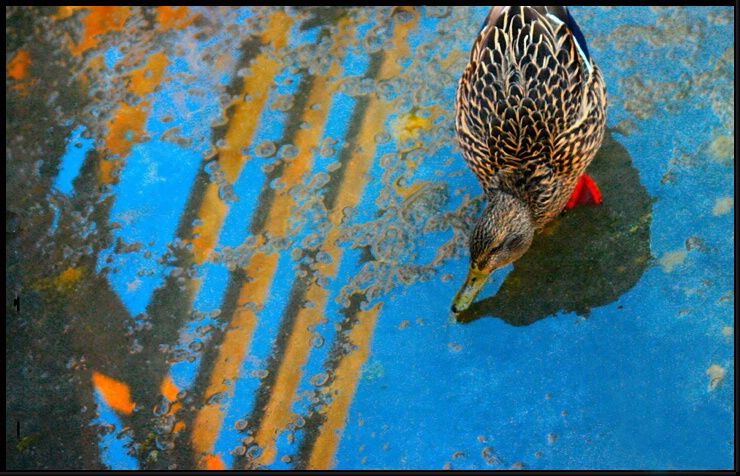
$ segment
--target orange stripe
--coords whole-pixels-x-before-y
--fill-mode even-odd
[[[224,336],[220,351],[212,371],[210,381],[205,396],[209,398],[218,393],[231,392],[232,388],[223,382],[234,382],[239,376],[239,372],[251,343],[257,320],[254,310],[242,307],[248,302],[257,301],[257,306],[262,306],[271,282],[277,260],[277,255],[266,256],[261,254],[253,257],[249,264],[248,273],[253,276],[264,276],[264,278],[248,282],[242,288],[236,305],[237,309]],[[225,407],[218,405],[204,405],[195,418],[191,440],[193,449],[196,455],[208,454],[212,452],[224,419]]]
[[[371,339],[379,309],[377,305],[370,310],[358,313],[360,321],[351,331],[350,338],[359,349],[343,358],[335,374],[335,381],[331,386],[330,393],[339,392],[327,409],[327,421],[322,425],[307,466],[308,469],[330,469],[345,423],[345,419],[359,379],[359,370],[367,358]],[[330,264],[319,264],[320,272],[325,275],[334,276],[341,254],[334,244],[339,237],[339,225],[343,216],[343,210],[348,206],[354,206],[359,203],[367,181],[365,177],[375,156],[375,136],[384,130],[389,107],[373,97],[368,104],[362,128],[357,137],[356,152],[353,158],[347,163],[346,180],[342,183],[337,199],[337,204],[332,211],[330,219],[335,226],[330,230],[324,243],[324,249],[334,258]],[[410,53],[406,40],[408,33],[418,25],[418,12],[413,11],[414,20],[396,25],[393,37],[394,47],[386,51],[386,55],[378,75],[378,80],[401,76],[401,68],[396,60]],[[318,304],[314,309],[324,309],[328,296],[325,290],[315,286],[315,291],[308,291],[321,295],[321,301],[311,299]]]
[[[249,92],[254,98],[249,103],[238,99],[233,105],[234,113],[229,123],[229,128],[224,139],[224,145],[218,149],[218,163],[228,182],[233,184],[239,176],[247,159],[240,151],[250,145],[258,125],[260,116],[268,97],[268,86],[273,83],[281,63],[276,59],[271,59],[269,54],[259,54],[251,68],[254,74],[244,79],[243,92]],[[201,224],[194,228],[193,233],[196,237],[192,241],[195,264],[203,264],[216,245],[220,231],[228,211],[228,205],[219,197],[220,184],[211,181],[206,189],[201,207],[197,214]],[[281,11],[273,15],[268,29],[262,37],[264,43],[272,45],[275,50],[287,46],[288,36],[293,20]]]
[[[221,168],[232,183],[237,180],[244,162],[239,150],[250,144],[258,119],[267,97],[267,86],[271,84],[279,66],[278,62],[270,59],[265,55],[260,55],[255,64],[255,74],[245,81],[244,91],[264,90],[262,94],[251,92],[256,99],[250,103],[241,102],[237,104],[226,139],[226,145],[219,150]],[[130,154],[131,149],[142,136],[150,103],[144,99],[135,108],[123,104],[110,124],[106,144],[110,153],[124,157]],[[255,322],[254,316],[240,308],[232,323],[234,330],[225,339],[221,350],[239,362],[236,366],[227,358],[221,360],[214,370],[214,375],[232,375],[231,379],[235,379],[249,345]],[[227,210],[218,196],[218,185],[210,184],[198,215],[205,224],[195,231],[204,240],[216,241]],[[167,63],[166,57],[159,53],[150,56],[147,66],[131,73],[130,90],[140,95],[150,94],[162,80]],[[217,435],[220,428],[220,410],[214,406],[208,406],[198,415],[193,438],[202,447],[205,440],[213,442],[213,438],[203,434]],[[277,48],[287,45],[287,36],[292,20],[280,11],[274,17],[270,27],[264,37]],[[159,10],[163,25],[181,27],[187,24],[185,13],[182,9],[172,12],[165,7]],[[120,160],[101,162],[100,180],[106,183],[114,183],[113,171],[120,167]],[[265,296],[268,286],[260,290],[262,283],[256,283],[256,286],[245,286],[240,297],[238,307],[243,307],[255,293]],[[176,401],[177,391],[168,375],[162,383],[162,393],[171,401]],[[217,457],[207,457],[202,463],[213,469],[223,467],[223,462]],[[268,257],[265,263],[255,260],[256,265],[275,269],[274,258]],[[200,265],[207,255],[198,252],[196,247],[195,259]],[[182,405],[174,403],[169,413],[175,413]],[[174,430],[179,431],[184,428],[184,422],[178,422]],[[211,385],[210,394],[224,390]],[[151,70],[153,74],[144,74]]]
[[[279,432],[292,421],[291,409],[296,398],[294,394],[303,374],[302,367],[306,364],[311,346],[310,342],[311,334],[307,329],[323,320],[323,314],[318,307],[313,309],[304,308],[299,311],[283,357],[278,367],[276,379],[271,389],[269,399],[264,409],[264,415],[254,439],[263,450],[256,462],[262,465],[268,465],[275,461],[276,454],[276,440]],[[315,77],[303,119],[307,123],[314,127],[307,129],[302,129],[297,132],[294,143],[302,153],[295,159],[308,163],[312,162],[310,148],[319,146],[331,104],[331,98],[338,83],[332,79],[341,75],[341,68],[335,59],[327,75]],[[350,21],[342,18],[337,25],[341,33],[334,43],[333,54],[337,54],[347,47],[353,36],[347,27]],[[326,300],[326,291],[313,285],[307,291],[306,300],[317,303]],[[271,216],[272,221],[287,224],[291,209],[285,207],[280,214]],[[326,273],[336,275],[336,264],[330,264]],[[296,183],[300,180],[300,175],[294,174],[289,184]],[[320,108],[310,107],[319,104]]]
[[[381,305],[380,302],[367,311],[362,311],[357,314],[358,323],[350,330],[349,341],[358,348],[342,359],[334,374],[334,381],[329,385],[327,394],[332,395],[332,401],[326,408],[326,419],[321,428],[321,432],[314,446],[306,469],[331,469],[334,465],[333,461],[346,421],[346,417],[357,388],[362,367],[368,359],[371,342]]]
[[[278,254],[266,255],[258,253],[254,255],[247,265],[245,271],[247,275],[261,277],[243,284],[236,305],[236,311],[225,334],[217,359],[214,365],[206,394],[209,398],[214,394],[233,391],[224,382],[237,380],[245,357],[250,346],[257,320],[255,310],[243,307],[250,302],[261,308],[266,301],[273,276],[277,267]],[[253,135],[260,115],[244,107],[235,112],[231,122],[233,128],[228,131],[225,140],[226,144],[219,152],[221,160],[225,161],[225,172],[229,181],[235,181],[241,169],[242,155],[236,138],[242,134]],[[221,227],[227,210],[218,196],[218,188],[212,188],[207,194],[206,200],[211,204],[211,209],[204,203],[200,217],[204,223],[194,231],[201,236],[195,239],[196,247],[196,260],[205,260],[217,238],[216,229]],[[213,449],[224,419],[225,408],[217,405],[206,405],[200,410],[195,419],[192,437],[192,446],[196,455],[210,454]],[[267,54],[261,54],[254,63],[253,76],[245,80],[245,90],[251,90],[253,97],[264,105],[268,95],[266,89],[272,82],[279,65],[277,61],[269,59]],[[295,203],[286,192],[276,196],[264,229],[272,236],[285,236],[287,229],[287,217]],[[293,20],[281,12],[274,15],[263,38],[277,48],[287,44],[289,31]],[[299,157],[286,165],[283,181],[290,185],[296,183],[310,166],[310,162]]]

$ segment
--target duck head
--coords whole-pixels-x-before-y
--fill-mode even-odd
[[[490,202],[476,224],[470,237],[470,267],[465,282],[453,300],[451,310],[456,313],[467,309],[475,299],[494,271],[511,263],[519,258],[529,249],[534,235],[535,227],[530,210],[522,200],[503,192],[489,193]]]

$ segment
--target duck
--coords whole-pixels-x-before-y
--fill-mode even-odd
[[[463,312],[473,303],[493,272],[517,260],[528,250],[537,231],[568,209],[580,204],[601,204],[602,196],[595,183],[585,172],[602,143],[606,126],[607,95],[603,76],[590,54],[583,34],[567,6],[497,6],[491,8],[473,45],[468,62],[459,81],[455,101],[455,132],[463,158],[478,180],[487,198],[487,206],[469,234],[470,265],[466,279],[453,301],[451,308],[454,313]]]

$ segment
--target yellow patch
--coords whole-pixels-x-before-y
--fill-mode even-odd
[[[710,382],[708,388],[709,391],[713,391],[719,387],[723,381],[726,375],[727,371],[726,369],[716,364],[712,364],[706,371],[710,378]]]
[[[51,277],[43,279],[33,285],[33,288],[40,291],[66,293],[71,292],[81,280],[83,272],[80,268],[69,267],[57,277]]]
[[[667,253],[658,261],[658,263],[666,273],[670,273],[676,265],[680,265],[683,264],[687,255],[687,251],[683,249],[679,249],[679,250]]]
[[[734,137],[732,136],[721,135],[716,137],[709,146],[710,153],[715,161],[720,162],[728,162],[734,160]]]
[[[731,197],[724,197],[717,200],[714,207],[712,211],[713,215],[717,216],[722,215],[729,213],[732,209],[734,205],[734,199]]]
[[[436,115],[433,110],[427,117],[421,117],[415,112],[408,113],[400,115],[390,123],[389,131],[397,142],[400,151],[405,151],[410,150],[417,147],[416,139],[421,131],[426,131],[432,128],[433,124],[433,120]]]

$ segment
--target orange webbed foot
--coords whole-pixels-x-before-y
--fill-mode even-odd
[[[600,205],[602,202],[602,195],[596,184],[588,175],[584,174],[579,180],[570,199],[566,205],[564,210],[569,210],[580,205]]]

